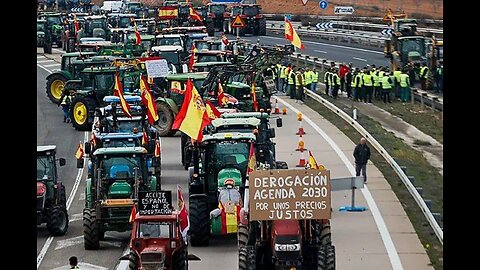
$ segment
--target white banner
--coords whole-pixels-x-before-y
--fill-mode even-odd
[[[147,72],[147,75],[152,78],[165,77],[166,77],[169,71],[168,64],[166,59],[162,59],[158,60],[153,60],[145,61],[146,68]]]
[[[352,6],[335,6],[334,9],[334,13],[337,14],[353,14],[355,10],[354,9]]]

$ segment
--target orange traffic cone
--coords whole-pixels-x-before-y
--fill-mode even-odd
[[[296,167],[305,167],[306,163],[305,158],[304,151],[301,151],[300,153],[300,157],[299,164],[296,165]]]
[[[303,128],[302,121],[303,123],[303,119],[302,114],[300,111],[297,115],[297,118],[299,122],[299,128],[297,133],[295,134],[297,135],[301,135],[299,136],[306,134]]]
[[[275,106],[273,114],[280,114],[278,103],[278,101],[279,100],[275,99]]]
[[[285,115],[287,114],[287,109],[285,108],[284,107],[282,111],[284,116]]]
[[[302,135],[300,135],[299,138],[298,145],[296,151],[300,151],[304,152],[302,151],[306,150],[304,140],[303,142]]]

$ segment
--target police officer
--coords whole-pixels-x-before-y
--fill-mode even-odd
[[[279,70],[278,90],[284,93],[285,93],[285,87],[287,75],[285,72],[286,66],[282,65],[281,66]]]
[[[358,100],[358,90],[357,90],[359,82],[360,76],[359,68],[355,68],[355,70],[353,71],[351,83],[350,85],[352,90],[353,90],[353,100],[356,101]]]
[[[347,98],[351,98],[352,86],[353,76],[353,72],[354,72],[350,67],[345,75],[344,80],[345,78],[345,86],[347,94]]]
[[[312,83],[311,84],[310,90],[316,92],[318,80],[319,74],[317,70],[316,71],[316,67],[313,67],[313,70],[311,72]]]
[[[325,91],[325,94],[328,95],[329,95],[329,90],[330,86],[329,79],[330,73],[330,69],[328,68],[326,68],[326,72],[324,74]]]
[[[310,89],[312,81],[312,76],[310,68],[307,67],[305,72],[304,75],[304,84],[307,89]]]
[[[382,78],[382,98],[384,103],[387,103],[387,99],[390,104],[391,102],[390,97],[390,93],[392,90],[392,85],[394,78],[393,76],[390,76],[389,72],[385,72],[384,76]]]
[[[378,73],[380,68],[376,70],[375,70],[371,73],[373,81],[374,96],[376,100],[380,99],[382,93],[381,80]]]
[[[286,94],[291,96],[289,97],[293,99],[294,99],[295,95],[295,74],[294,70],[295,66],[292,66],[292,67],[288,69],[288,73],[287,78],[288,78],[287,83],[287,87]]]
[[[420,76],[421,88],[422,90],[426,90],[427,86],[427,82],[429,75],[429,69],[426,64],[427,63],[423,62],[421,67],[420,69],[419,78]]]
[[[363,101],[366,103],[372,103],[373,85],[372,76],[370,71],[367,70],[366,69],[362,78],[363,80]]]
[[[304,72],[303,68],[300,68],[295,74],[295,91],[296,102],[301,101],[305,101],[303,100],[304,84]]]
[[[400,91],[401,92],[399,84],[400,82],[400,74],[402,73],[400,69],[396,69],[398,70],[393,71],[393,75],[395,78],[395,88],[394,86],[395,92],[395,97],[401,98],[400,97],[401,95]]]
[[[334,69],[334,73],[333,71],[331,77],[331,82],[333,87],[332,94],[333,98],[337,99],[336,98],[341,85],[341,81],[340,77],[338,73],[338,69]]]
[[[410,77],[406,70],[404,69],[402,73],[400,75],[400,81],[399,85],[401,89],[401,95],[400,97],[402,102],[407,102],[409,98],[410,92]]]

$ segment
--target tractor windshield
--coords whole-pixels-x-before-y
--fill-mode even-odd
[[[234,16],[239,15],[241,11],[240,8],[241,7],[233,7],[232,10],[232,15]]]
[[[126,120],[128,121],[121,120],[123,121],[117,121],[117,128],[116,132],[119,133],[132,133],[134,128],[135,128],[140,131],[142,130],[142,125],[141,121],[131,120]]]
[[[97,91],[101,92],[106,94],[110,89],[113,89],[114,83],[114,74],[112,73],[105,73],[103,74],[97,74],[96,78],[95,79],[95,87]]]
[[[102,176],[109,179],[126,179],[134,177],[134,168],[136,167],[140,168],[141,160],[140,162],[140,157],[127,157],[107,156],[100,161],[101,165],[102,172]],[[142,172],[139,169],[138,173],[141,175]]]
[[[62,21],[60,16],[50,16],[46,18],[49,25],[62,25]]]
[[[197,62],[222,62],[225,60],[223,56],[219,54],[220,55],[206,54],[199,54],[198,57]]]
[[[402,54],[407,55],[408,53],[409,52],[413,52],[411,51],[417,52],[421,55],[419,56],[424,56],[425,54],[425,42],[423,38],[417,38],[415,39],[405,39],[403,40],[401,48]]]
[[[118,26],[120,28],[128,28],[130,26],[131,22],[131,21],[130,17],[119,17]]]
[[[227,165],[238,165],[242,168],[247,166],[249,154],[250,143],[246,142],[234,141],[221,141],[216,144],[215,151],[215,157],[218,162],[220,167],[223,167]]]
[[[42,22],[37,22],[37,32],[45,32],[45,24]]]
[[[161,57],[165,59],[166,59],[169,64],[178,65],[180,63],[179,58],[179,56],[177,52],[175,51],[163,51],[165,52],[161,52]]]
[[[258,8],[257,6],[244,6],[243,9],[243,14],[249,16],[249,17],[254,16],[255,16],[259,13]]]
[[[174,236],[173,223],[171,222],[149,221],[145,222],[140,222],[139,224],[138,235],[139,237],[148,238],[173,238],[177,236]]]
[[[37,156],[37,181],[40,180],[48,179],[49,180],[53,180],[54,178],[54,161],[52,156]]]
[[[107,29],[106,20],[102,19],[96,19],[91,21],[91,25],[90,25],[92,29],[99,28],[103,29]]]
[[[156,41],[156,46],[171,45],[182,46],[182,41],[180,37],[164,37],[160,38],[157,38]]]
[[[210,12],[217,14],[223,14],[225,12],[226,8],[226,6],[222,5],[211,5],[210,8]]]

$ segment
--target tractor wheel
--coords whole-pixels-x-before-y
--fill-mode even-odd
[[[188,263],[187,252],[186,248],[184,248],[173,254],[172,258],[172,262],[173,266],[172,269],[185,270],[189,269],[188,268]]]
[[[256,255],[257,253],[255,247],[256,246],[248,245],[246,247],[245,245],[247,252],[247,270],[255,270],[257,265],[256,259]]]
[[[137,255],[133,252],[131,251],[129,255],[129,264],[128,269],[131,270],[138,270],[138,260]]]
[[[331,228],[329,220],[328,223],[323,224],[319,223],[317,223],[318,225],[318,230],[315,231],[319,233],[318,234],[317,243],[320,245],[331,245],[332,241],[331,240]]]
[[[95,209],[86,208],[83,212],[83,216],[84,238],[84,248],[87,250],[94,250],[98,249],[100,245],[99,240],[100,242],[99,227],[96,218],[96,213]]]
[[[59,41],[56,43],[58,48],[62,48],[62,41]]]
[[[76,51],[75,48],[75,39],[69,39],[67,43],[66,50],[68,52],[72,52]]]
[[[157,105],[157,110],[159,118],[158,122],[154,127],[158,130],[159,134],[159,136],[173,136],[174,132],[172,131],[172,127],[174,119],[173,113],[168,105],[162,102],[158,102]]]
[[[55,236],[59,236],[63,235],[67,232],[69,220],[68,221],[68,216],[67,211],[65,207],[61,205],[56,205],[49,211],[49,216],[47,220],[47,231],[48,229],[50,235]]]
[[[212,21],[209,21],[206,25],[206,29],[209,37],[210,36],[214,36],[215,34],[215,27],[213,19]]]
[[[67,78],[60,74],[54,74],[51,76],[49,76],[46,85],[46,93],[48,97],[53,103],[58,104],[62,101],[60,99],[64,89],[65,83],[67,82]]]
[[[66,208],[66,195],[65,186],[62,184],[60,184],[58,188],[58,190],[57,197],[58,195],[57,201],[57,205],[60,205]]]
[[[247,268],[247,250],[245,246],[239,248],[239,258],[238,256],[239,264],[238,269],[241,270],[246,270]]]
[[[242,27],[244,28],[237,28],[237,31],[239,31],[239,34],[237,35],[241,36],[245,36],[247,29],[246,31],[246,27]]]
[[[266,20],[267,19],[264,18],[260,19],[258,25],[259,23],[258,34],[260,36],[265,36],[266,34]]]
[[[49,42],[47,42],[45,41],[43,48],[45,54],[52,54],[52,44]]]
[[[208,208],[207,197],[190,197],[189,203],[190,227],[191,238],[190,238],[192,246],[208,246],[209,242],[210,232],[210,220]]]
[[[247,244],[249,231],[247,226],[241,223],[238,224],[237,237],[239,249],[245,246]]]
[[[335,264],[336,266],[335,259],[335,247],[332,245],[321,245],[320,247],[319,245],[317,264],[317,270],[335,270]]]
[[[75,96],[72,101],[70,107],[70,116],[73,127],[77,130],[87,131],[91,128],[91,124],[89,121],[90,115],[94,110],[95,106],[95,102],[92,98],[81,96]]]

